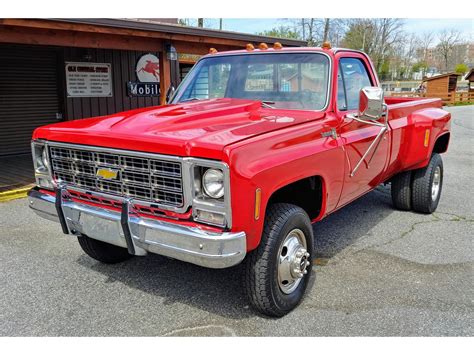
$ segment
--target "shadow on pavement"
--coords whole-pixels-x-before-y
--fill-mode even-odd
[[[381,185],[373,191],[346,206],[319,222],[313,225],[315,240],[315,254],[316,258],[331,258],[347,247],[354,243],[362,237],[371,235],[370,230],[394,212],[391,200],[390,186]]]
[[[240,265],[227,269],[216,270],[205,268],[155,255],[150,254],[146,257],[137,257],[127,262],[113,265],[101,264],[85,255],[81,256],[77,262],[83,266],[104,274],[108,277],[108,282],[121,282],[128,286],[163,298],[165,304],[180,303],[186,304],[223,317],[234,319],[240,319],[257,316],[249,306],[243,290],[242,281],[242,269]],[[392,212],[389,187],[379,187],[376,191],[372,192],[320,222],[314,225],[316,240],[316,257],[330,258],[361,237],[367,234],[369,230]],[[309,286],[315,281],[313,276]]]

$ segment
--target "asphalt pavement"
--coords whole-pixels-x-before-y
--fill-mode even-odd
[[[396,211],[391,207],[390,186],[382,186],[315,225],[317,259],[313,268],[311,285],[302,304],[295,311],[280,319],[262,317],[251,309],[243,294],[240,267],[222,270],[211,270],[154,255],[139,257],[118,265],[103,265],[85,255],[74,237],[63,235],[58,224],[41,219],[28,209],[26,198],[0,204],[0,335],[5,336],[220,336],[443,336],[474,336],[473,238],[474,212],[473,194],[474,188],[474,106],[447,108],[453,115],[452,136],[449,152],[443,156],[445,173],[441,200],[437,212],[432,215]]]

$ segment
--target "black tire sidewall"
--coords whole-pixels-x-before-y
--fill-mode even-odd
[[[440,155],[436,153],[434,153],[426,167],[414,171],[414,176],[412,184],[412,205],[414,211],[421,213],[433,213],[437,208],[441,197],[444,178],[444,171],[442,159]],[[432,188],[436,167],[440,167],[440,185],[437,198],[433,201],[432,196]]]
[[[271,233],[278,233],[275,244],[271,253],[270,267],[269,269],[271,273],[271,281],[270,285],[271,289],[271,293],[274,302],[280,310],[286,313],[296,307],[301,301],[308,285],[312,261],[313,248],[312,227],[308,217],[303,211],[299,211],[292,214],[278,231],[274,230]],[[278,281],[278,255],[280,247],[286,237],[292,229],[300,229],[304,234],[306,239],[307,249],[310,255],[308,259],[310,265],[308,268],[308,273],[304,276],[296,289],[290,294],[286,294],[281,291]]]
[[[437,154],[432,156],[432,158],[430,162],[430,171],[429,190],[430,194],[429,199],[431,203],[429,208],[429,212],[431,212],[435,211],[439,203],[442,191],[444,177],[443,164],[441,157]],[[433,183],[436,167],[440,166],[440,184],[438,194],[436,200],[431,199],[431,191],[433,184]]]
[[[129,254],[127,249],[120,247],[101,241],[91,238],[85,235],[79,235],[77,237],[79,244],[84,252],[92,258],[103,263],[109,264],[113,264],[125,261],[133,257],[133,255]]]

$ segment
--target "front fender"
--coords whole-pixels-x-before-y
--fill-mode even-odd
[[[231,172],[231,185],[233,230],[245,231],[247,238],[247,251],[253,250],[259,245],[265,218],[265,213],[269,199],[275,191],[296,181],[312,176],[320,176],[323,181],[323,204],[321,214],[328,210],[334,209],[339,199],[342,188],[345,162],[344,152],[339,141],[329,137],[323,137],[320,132],[326,128],[309,125],[309,127],[294,129],[278,134],[272,134],[235,147],[229,153]],[[261,190],[260,218],[255,219],[255,193],[257,189]]]

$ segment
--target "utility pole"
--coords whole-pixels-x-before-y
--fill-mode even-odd
[[[220,18],[219,21],[219,30],[222,30],[223,28],[223,18]]]
[[[328,39],[329,30],[330,24],[330,19],[328,18],[326,18],[324,24],[323,42],[323,43],[327,41]]]
[[[306,40],[305,31],[305,20],[303,17],[301,20],[302,34],[303,41],[304,40]]]

